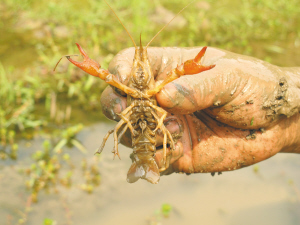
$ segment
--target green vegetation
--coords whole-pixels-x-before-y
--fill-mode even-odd
[[[253,168],[253,172],[257,174],[258,174],[260,169],[258,165],[254,165]]]
[[[242,53],[269,59],[274,58],[267,55],[267,53],[279,54],[285,54],[291,50],[291,46],[299,48],[300,41],[298,0],[287,1],[281,0],[276,1],[250,0],[234,1],[230,0],[216,1],[208,1],[197,1],[184,11],[174,23],[157,37],[151,46],[181,46],[188,47],[200,45],[208,45],[227,49]],[[26,55],[31,62],[40,61],[45,69],[52,68],[60,57],[66,54],[77,53],[74,43],[79,42],[89,53],[94,58],[102,63],[105,68],[108,62],[102,59],[110,54],[115,54],[122,49],[133,46],[126,33],[104,1],[89,0],[77,1],[41,1],[37,2],[28,0],[20,1],[4,0],[1,6],[1,14],[8,22],[0,24],[5,35],[1,44],[9,38],[16,38],[22,36],[18,43],[12,43],[13,46],[20,47],[26,44]],[[169,19],[190,1],[168,1],[115,1],[111,0],[109,2],[137,42],[141,32],[144,43],[149,41],[154,35]],[[7,47],[1,48],[1,61],[14,61],[14,58],[24,65],[18,57],[7,54],[13,50]],[[275,61],[282,65],[287,65],[279,60]],[[29,46],[33,51],[28,51]]]
[[[250,122],[250,126],[252,126],[254,122],[254,118],[253,116]]]
[[[162,215],[167,218],[168,217],[169,217],[172,210],[172,206],[170,204],[164,203],[166,204],[162,204],[161,211]]]
[[[171,205],[167,203],[163,203],[160,209],[155,210],[154,214],[147,220],[147,224],[150,225],[156,225],[163,224],[163,222],[162,221],[169,218],[172,211],[174,211],[172,205]]]
[[[34,153],[32,157],[35,162],[31,164],[30,168],[27,168],[25,171],[29,178],[26,183],[26,185],[31,191],[31,199],[34,203],[38,200],[37,196],[40,191],[43,190],[49,191],[50,187],[56,189],[58,184],[69,188],[72,184],[72,178],[74,167],[73,163],[70,159],[70,155],[67,153],[62,154],[62,151],[58,151],[52,150],[50,142],[46,140],[43,144],[44,149],[41,151],[39,150]],[[81,169],[83,174],[82,175],[85,181],[85,183],[80,184],[80,188],[88,193],[93,193],[94,187],[100,185],[100,175],[99,170],[97,166],[97,159],[90,167],[87,163],[86,160],[82,160]],[[60,173],[61,169],[64,168],[64,173]]]
[[[45,218],[44,221],[43,225],[53,225],[57,223],[51,219],[47,218]]]
[[[62,55],[79,53],[74,42],[80,43],[92,58],[101,63],[103,68],[107,68],[110,61],[117,52],[125,48],[133,46],[130,39],[109,8],[102,0],[65,1],[59,0],[50,1],[16,0],[2,0],[0,6],[0,158],[9,160],[18,158],[18,139],[32,139],[37,133],[44,133],[51,137],[32,156],[32,166],[23,169],[29,178],[26,185],[30,189],[33,201],[37,200],[38,193],[42,190],[55,189],[58,184],[67,187],[71,186],[74,167],[69,154],[65,150],[65,146],[74,146],[84,154],[85,148],[76,139],[76,135],[86,125],[102,119],[100,100],[101,91],[106,87],[105,82],[86,75],[63,59],[59,65],[55,74],[52,70]],[[282,66],[300,66],[300,33],[299,0],[248,0],[234,1],[228,0],[218,1],[208,0],[198,1],[188,8],[155,39],[151,46],[177,46],[188,47],[208,45],[257,57]],[[137,42],[140,32],[145,45],[175,14],[189,2],[180,0],[142,1],[137,0],[127,1],[108,0],[110,4]],[[78,186],[89,194],[100,182],[100,174],[96,161],[91,166],[83,159],[82,166],[83,176],[86,182]],[[89,120],[80,121],[82,110],[89,113]],[[162,210],[162,215],[168,215],[171,209],[166,206]],[[68,171],[65,175],[60,171],[63,166]],[[50,219],[43,224],[52,224]]]

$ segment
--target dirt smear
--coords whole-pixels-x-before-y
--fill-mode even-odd
[[[267,112],[266,117],[272,118],[273,120],[280,115],[285,115],[289,117],[295,114],[295,112],[293,112],[292,108],[289,104],[287,95],[289,86],[287,81],[285,77],[280,78],[280,79],[273,97],[269,100],[268,100],[264,103],[263,107]]]
[[[250,139],[255,140],[256,138],[256,130],[249,130],[249,132],[250,132],[248,136],[246,136],[247,141],[248,140],[252,140]]]

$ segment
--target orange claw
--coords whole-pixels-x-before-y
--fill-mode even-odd
[[[194,59],[185,61],[183,65],[184,74],[186,75],[190,75],[199,73],[210,69],[215,67],[215,65],[205,66],[201,65],[201,60],[204,55],[206,51],[207,47],[205,47],[207,46],[203,47],[196,57]]]
[[[139,92],[121,83],[115,75],[111,74],[108,70],[102,69],[101,70],[101,65],[95,61],[89,58],[85,51],[82,48],[77,42],[76,44],[80,52],[83,57],[83,62],[78,62],[71,59],[71,55],[63,56],[65,57],[73,64],[89,74],[93,76],[98,77],[103,80],[107,83],[123,91],[127,94],[129,94],[133,96],[135,94],[139,96],[140,96]],[[59,63],[63,57],[62,57],[55,66],[54,71]]]
[[[81,46],[77,43],[76,44],[80,52],[84,59],[83,62],[79,62],[75,61],[74,60],[69,57],[71,56],[66,56],[66,57],[71,63],[80,68],[84,71],[91,75],[98,77],[100,77],[99,70],[101,67],[101,65],[95,61],[89,58],[88,56]]]
[[[204,55],[206,51],[207,47],[205,45],[194,59],[185,61],[185,62],[179,65],[169,73],[168,74],[167,78],[161,83],[153,89],[146,92],[146,95],[151,96],[152,96],[158,93],[165,85],[182,76],[186,75],[190,75],[197,74],[204,71],[209,70],[215,67],[215,65],[205,66],[201,65],[201,60]]]

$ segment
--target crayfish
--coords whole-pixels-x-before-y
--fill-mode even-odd
[[[205,54],[207,47],[203,47],[201,51],[192,59],[186,61],[169,72],[166,79],[158,85],[155,84],[154,76],[148,59],[147,48],[157,35],[183,10],[188,6],[184,7],[176,16],[157,33],[145,47],[142,46],[141,37],[140,38],[140,46],[136,45],[132,37],[121,21],[106,1],[105,1],[114,13],[130,37],[135,47],[135,51],[130,78],[128,85],[121,83],[115,75],[106,70],[101,68],[100,64],[89,58],[86,53],[79,44],[76,44],[83,58],[83,62],[74,61],[70,56],[65,56],[70,62],[84,71],[93,76],[98,77],[110,85],[126,93],[127,95],[127,108],[119,114],[121,119],[113,130],[108,131],[97,153],[101,153],[107,140],[109,135],[113,133],[114,139],[114,146],[113,153],[119,157],[118,143],[128,128],[132,138],[133,154],[131,155],[132,163],[127,175],[127,181],[131,183],[135,182],[140,178],[144,179],[152,183],[158,183],[160,177],[160,173],[169,167],[169,162],[167,155],[167,143],[170,147],[170,155],[175,148],[175,144],[172,136],[164,125],[164,120],[168,113],[162,108],[157,105],[155,95],[162,90],[165,85],[182,76],[196,74],[213,68],[216,65],[211,65],[207,66],[201,65],[201,59]],[[163,135],[163,167],[159,169],[154,158],[156,150],[156,134],[159,129]]]

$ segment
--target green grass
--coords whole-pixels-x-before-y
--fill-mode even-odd
[[[250,0],[234,1],[230,0],[216,1],[209,0],[205,2],[197,1],[180,14],[188,23],[183,27],[170,26],[157,37],[151,46],[183,46],[188,47],[202,45],[208,45],[223,48],[241,53],[260,56],[262,51],[266,53],[275,48],[260,49],[256,49],[257,43],[269,43],[266,45],[282,47],[282,42],[289,43],[300,42],[300,20],[297,0],[286,1],[282,0],[275,1],[269,0]],[[115,54],[124,48],[133,46],[125,31],[104,1],[94,0],[74,1],[19,1],[5,0],[4,5],[6,10],[10,11],[12,15],[16,16],[11,25],[27,22],[37,21],[40,25],[39,30],[45,31],[44,37],[40,40],[31,40],[28,44],[32,45],[39,54],[44,54],[49,56],[46,62],[40,57],[43,62],[53,66],[53,59],[57,59],[56,56],[77,52],[74,48],[74,42],[80,42],[90,54],[102,62],[102,57],[110,53]],[[144,42],[148,42],[164,24],[155,23],[151,18],[156,15],[156,7],[162,7],[175,14],[190,1],[168,1],[114,1],[110,0],[110,4],[137,42],[141,32]],[[66,36],[61,37],[58,30],[63,27],[68,30]]]

